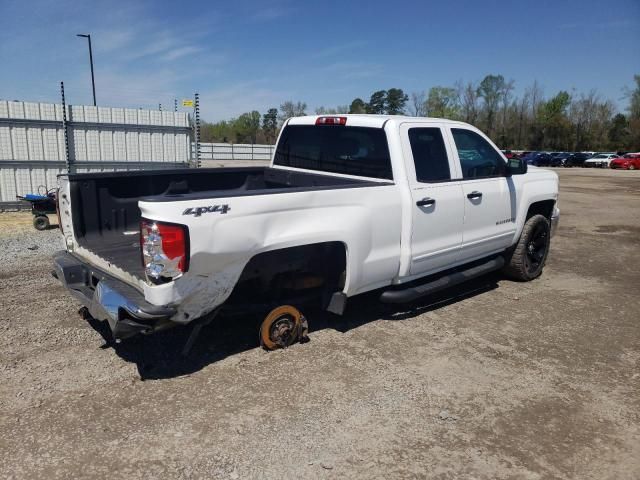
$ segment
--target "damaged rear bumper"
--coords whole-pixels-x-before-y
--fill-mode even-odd
[[[63,251],[57,253],[54,258],[52,275],[59,280],[69,291],[76,298],[87,307],[92,317],[99,320],[105,320],[109,323],[114,339],[119,340],[132,336],[139,333],[148,334],[172,325],[171,318],[176,312],[175,308],[168,306],[157,306],[146,301],[142,293],[129,285],[108,275],[104,272],[91,266],[69,253]]]

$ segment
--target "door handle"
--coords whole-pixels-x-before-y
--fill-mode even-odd
[[[420,207],[425,206],[431,206],[435,204],[436,200],[432,198],[426,197],[416,202],[416,205]]]
[[[474,191],[468,194],[467,193],[467,198],[471,199],[475,199],[483,197],[482,196],[482,192],[476,191]]]

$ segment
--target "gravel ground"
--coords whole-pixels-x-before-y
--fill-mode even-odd
[[[189,360],[177,355],[188,331],[175,330],[109,347],[104,345],[101,326],[77,316],[79,306],[50,275],[50,253],[62,247],[57,229],[37,233],[26,214],[0,214],[0,474],[1,478],[121,478],[405,478],[640,479],[640,304],[638,300],[640,240],[640,172],[561,170],[561,224],[542,278],[523,285],[494,276],[398,310],[379,305],[373,294],[353,300],[344,319],[323,314],[310,314],[311,342],[268,354],[257,347],[256,319],[226,318],[204,330]]]
[[[54,252],[64,249],[64,243],[57,227],[57,221],[55,214],[49,216],[52,225],[47,231],[36,231],[32,224],[33,216],[28,212],[6,212],[0,214],[0,274],[14,271],[25,267],[25,265],[33,262],[40,263],[48,261]]]

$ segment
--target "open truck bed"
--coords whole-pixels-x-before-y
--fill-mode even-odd
[[[67,176],[71,201],[74,234],[79,245],[114,266],[120,268],[141,281],[144,277],[139,243],[140,213],[138,206],[140,200],[155,202],[265,195],[303,191],[354,188],[378,184],[371,181],[265,167],[247,167],[241,168],[184,169],[174,170],[72,174]]]

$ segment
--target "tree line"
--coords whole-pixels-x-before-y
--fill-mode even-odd
[[[536,80],[519,96],[515,94],[515,81],[491,74],[479,81],[457,82],[451,86],[434,86],[424,91],[413,92],[409,95],[399,88],[375,91],[370,96],[368,101],[356,97],[350,104],[328,108],[321,106],[315,109],[315,114],[334,114],[355,113],[424,116],[464,121],[481,129],[503,149],[580,151],[640,151],[640,75],[635,75],[633,88],[625,90],[624,95],[629,102],[624,112],[617,112],[614,103],[594,90],[584,93],[563,90],[548,98]],[[245,113],[234,119],[212,123],[205,122],[201,128],[201,142],[254,143],[274,143],[282,123],[288,118],[309,114],[307,104],[300,101],[286,101],[277,108],[270,108],[263,115],[256,111]]]

